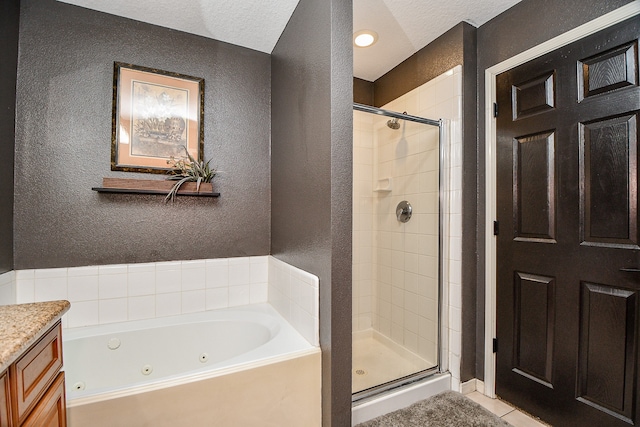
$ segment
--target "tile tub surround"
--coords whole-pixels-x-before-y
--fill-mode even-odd
[[[319,346],[319,281],[318,277],[298,268],[292,266],[273,257],[269,257],[268,272],[268,301],[305,339],[315,346]]]
[[[272,304],[311,344],[318,345],[318,278],[269,256],[246,257],[130,264],[27,270],[20,270],[0,276],[8,283],[3,286],[0,281],[0,298],[5,287],[10,300],[12,292],[17,303],[26,303],[64,299],[71,301],[71,309],[63,318],[63,327],[72,328],[125,321],[146,319],[267,302]],[[268,282],[270,278],[286,281],[281,285]],[[278,274],[270,275],[270,268]]]
[[[10,271],[6,273],[0,274],[0,306],[16,303],[15,286],[15,271]]]
[[[42,332],[51,328],[70,307],[69,301],[61,300],[48,302],[13,305],[7,305],[0,307],[0,347],[0,373],[7,369],[13,362],[41,336]]]

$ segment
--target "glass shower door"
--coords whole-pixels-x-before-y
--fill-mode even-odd
[[[353,278],[353,392],[356,399],[436,370],[439,364],[440,236],[440,131],[436,121],[426,120],[421,123],[377,113],[354,111]]]

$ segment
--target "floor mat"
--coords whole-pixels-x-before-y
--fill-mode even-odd
[[[453,391],[446,391],[421,401],[417,402],[410,406],[357,425],[357,427],[474,427],[511,427],[511,425],[461,394]]]

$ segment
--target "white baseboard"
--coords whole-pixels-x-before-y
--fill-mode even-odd
[[[474,378],[461,384],[461,393],[465,395],[473,392],[477,391],[484,394],[485,389],[483,381]]]

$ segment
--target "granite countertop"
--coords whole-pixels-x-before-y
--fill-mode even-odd
[[[23,304],[0,306],[0,374],[4,371],[26,350],[41,337],[43,333],[53,326],[56,322],[70,308],[70,303],[65,300],[53,301]]]

